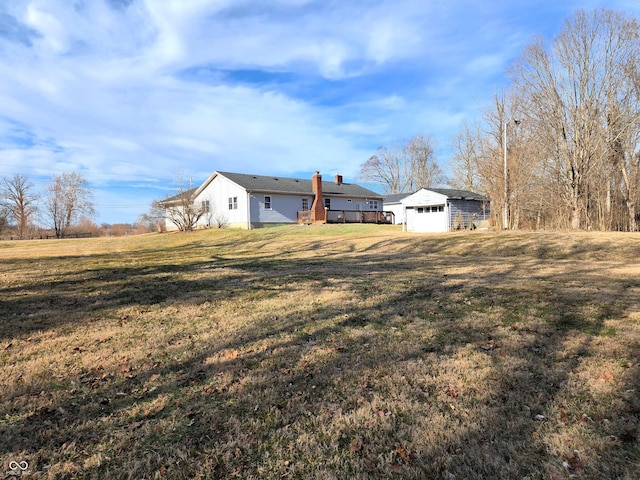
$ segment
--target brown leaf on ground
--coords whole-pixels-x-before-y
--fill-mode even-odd
[[[396,453],[405,461],[409,461],[411,459],[412,453],[409,449],[406,448],[399,444],[397,444],[395,448]]]
[[[567,414],[566,409],[562,408],[560,413],[560,417],[557,422],[557,423],[562,426],[566,425],[569,421],[568,415]]]
[[[355,437],[351,442],[349,446],[349,451],[352,453],[360,452],[362,450],[363,446],[362,439],[359,437]]]
[[[364,459],[365,467],[369,472],[380,475],[380,472],[379,470],[370,459],[365,459],[367,458]]]
[[[569,463],[571,467],[577,474],[581,474],[585,472],[585,470],[579,458],[574,455],[574,454],[570,452],[566,452],[563,456],[568,463]]]

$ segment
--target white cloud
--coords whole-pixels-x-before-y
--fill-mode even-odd
[[[55,53],[61,53],[67,50],[68,43],[66,33],[62,24],[55,16],[41,10],[35,5],[28,5],[26,19],[26,24],[42,35],[42,40],[38,43],[43,43],[45,48],[49,48]]]
[[[550,0],[542,0],[531,7],[510,2],[381,0],[374,2],[338,2],[322,0],[84,0],[3,0],[1,11],[10,26],[0,32],[0,173],[25,166],[29,173],[48,175],[67,168],[77,169],[106,192],[109,186],[122,181],[146,184],[169,183],[179,170],[203,179],[214,169],[280,174],[319,170],[352,176],[378,145],[418,133],[438,135],[440,145],[446,143],[457,123],[488,98],[500,81],[504,67],[539,26],[525,23],[528,13],[545,8],[545,17],[560,9]],[[239,70],[292,73],[283,86],[258,81],[240,84],[214,72]],[[184,72],[200,69],[213,72],[207,83],[190,80]],[[300,77],[301,84],[285,84]]]

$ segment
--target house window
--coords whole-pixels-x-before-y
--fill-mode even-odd
[[[204,213],[209,213],[210,211],[210,201],[208,200],[203,200],[201,203],[201,212]]]
[[[417,209],[417,213],[424,213],[424,208],[422,207],[418,207]]]
[[[438,205],[438,212],[444,212],[444,205],[440,205],[439,207]]]
[[[272,209],[271,202],[271,196],[265,196],[264,199],[264,207],[266,210],[270,210]]]
[[[305,198],[303,198],[302,201],[302,211],[308,211],[309,209],[309,200]]]
[[[324,198],[324,203],[325,209],[330,210],[330,198]]]
[[[372,210],[377,210],[378,208],[378,201],[376,200],[369,200],[369,209]]]
[[[238,208],[238,204],[237,197],[230,197],[229,196],[228,201],[229,210],[234,210]]]

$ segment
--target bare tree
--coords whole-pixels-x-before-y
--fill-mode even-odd
[[[49,216],[57,238],[62,238],[69,227],[75,223],[81,216],[91,217],[95,213],[93,201],[93,195],[86,179],[79,173],[71,172],[73,173],[64,173],[54,177],[51,183],[47,186],[44,207],[46,212]]]
[[[606,133],[609,162],[612,173],[606,187],[605,205],[608,210],[606,213],[611,216],[612,210],[612,193],[619,184],[623,203],[626,208],[625,230],[638,231],[639,227],[640,199],[640,42],[640,27],[635,19],[618,19],[624,31],[613,33],[621,36],[619,49],[615,58],[615,75],[611,80],[612,87],[607,95],[607,112]]]
[[[396,194],[404,191],[406,175],[404,161],[401,148],[395,146],[390,148],[384,147],[379,147],[376,154],[370,157],[366,162],[361,165],[358,178],[364,181],[381,185],[385,192],[389,194]]]
[[[154,201],[150,207],[149,212],[139,215],[135,223],[142,226],[149,232],[164,231],[165,227],[165,208],[158,202]]]
[[[9,213],[4,207],[0,206],[0,236],[1,236],[3,232],[9,225],[9,218],[8,220]]]
[[[417,135],[409,140],[404,148],[404,153],[409,163],[408,180],[409,184],[407,190],[411,191],[426,187],[430,187],[443,182],[445,178],[442,170],[436,160],[433,141],[430,137],[425,137],[422,135]]]
[[[220,229],[225,228],[229,223],[228,217],[223,211],[219,211],[216,206],[215,202],[210,199],[202,199],[200,207],[201,205],[202,216],[205,220],[206,226],[209,227],[213,227],[214,226]]]
[[[38,196],[34,191],[34,186],[25,175],[15,174],[11,177],[3,177],[0,181],[0,202],[7,212],[10,219],[14,221],[16,225],[18,237],[21,239],[26,238],[33,219],[37,211],[37,204]]]
[[[413,191],[419,188],[432,186],[443,181],[444,175],[436,160],[431,138],[420,135],[414,137],[404,144],[396,143],[391,148],[379,147],[376,154],[371,157],[361,165],[358,178],[364,181],[381,185],[385,193],[392,194]]]
[[[559,206],[566,212],[567,225],[574,229],[598,227],[597,212],[601,211],[594,202],[604,202],[611,198],[605,179],[610,173],[611,149],[616,141],[628,136],[629,128],[638,128],[633,116],[617,117],[621,110],[619,100],[627,96],[630,83],[625,76],[625,70],[631,64],[637,63],[640,32],[636,21],[614,11],[602,9],[591,12],[578,11],[566,23],[564,28],[549,47],[539,38],[525,49],[521,60],[513,68],[512,77],[520,92],[527,100],[529,121],[536,123],[539,142],[544,147],[543,156],[550,160],[550,172],[559,185]],[[622,156],[615,156],[618,163],[622,164]],[[637,204],[629,197],[629,203]],[[637,120],[637,109],[633,114]]]
[[[228,217],[223,213],[221,212],[215,212],[212,218],[213,222],[213,223],[217,228],[221,229],[226,227],[229,223]]]
[[[194,201],[194,194],[197,188],[185,188],[184,176],[180,173],[176,179],[178,193],[161,201],[154,201],[152,204],[152,209],[163,209],[165,218],[175,225],[179,231],[189,231],[193,229],[202,215],[207,214],[211,205],[206,204],[196,205]]]
[[[483,163],[484,151],[485,149],[483,145],[484,139],[480,126],[477,124],[471,125],[464,123],[460,131],[452,140],[453,155],[452,160],[452,168],[453,176],[451,179],[451,183],[454,187],[475,192],[484,192],[482,184],[482,180],[479,174],[479,165]]]
[[[544,163],[540,162],[540,154],[537,148],[535,125],[529,122],[521,122],[522,112],[527,109],[523,102],[523,98],[515,93],[511,92],[501,97],[495,94],[491,105],[484,110],[483,123],[477,122],[470,126],[465,124],[460,132],[454,140],[453,171],[455,176],[452,180],[453,185],[487,195],[491,199],[493,223],[502,228],[517,229],[524,225],[532,226],[541,224],[539,216],[541,212],[540,191]]]

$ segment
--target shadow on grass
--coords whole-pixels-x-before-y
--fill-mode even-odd
[[[638,366],[629,367],[604,399],[590,399],[588,390],[575,379],[585,359],[595,356],[599,337],[616,334],[605,322],[623,317],[629,306],[639,304],[637,283],[600,278],[597,295],[580,295],[579,289],[559,288],[568,278],[538,273],[533,284],[528,276],[538,265],[504,267],[504,260],[476,257],[469,272],[468,259],[433,255],[433,251],[420,258],[372,253],[337,256],[329,252],[298,260],[264,253],[251,259],[228,257],[151,267],[97,268],[63,278],[2,291],[5,296],[27,290],[25,297],[3,300],[2,308],[42,319],[28,328],[45,329],[98,318],[124,307],[143,307],[204,302],[252,302],[252,292],[261,292],[263,300],[280,295],[276,285],[299,284],[295,292],[305,304],[326,288],[342,288],[354,301],[320,304],[285,315],[274,312],[236,329],[233,335],[214,345],[196,343],[189,349],[168,345],[166,355],[136,369],[106,376],[97,368],[60,382],[76,386],[33,396],[34,409],[15,411],[6,405],[1,444],[3,460],[26,454],[33,468],[56,478],[374,478],[397,475],[401,478],[544,478],[574,474],[590,478],[631,478],[638,472],[638,399],[627,391],[638,391]],[[562,431],[578,432],[592,458],[571,448]],[[568,275],[598,278],[598,266],[575,267]],[[73,308],[73,313],[57,319],[54,310]],[[1,331],[4,339],[17,335],[15,329]],[[326,252],[326,246],[310,244],[306,247]],[[96,258],[97,265],[111,260]]]

